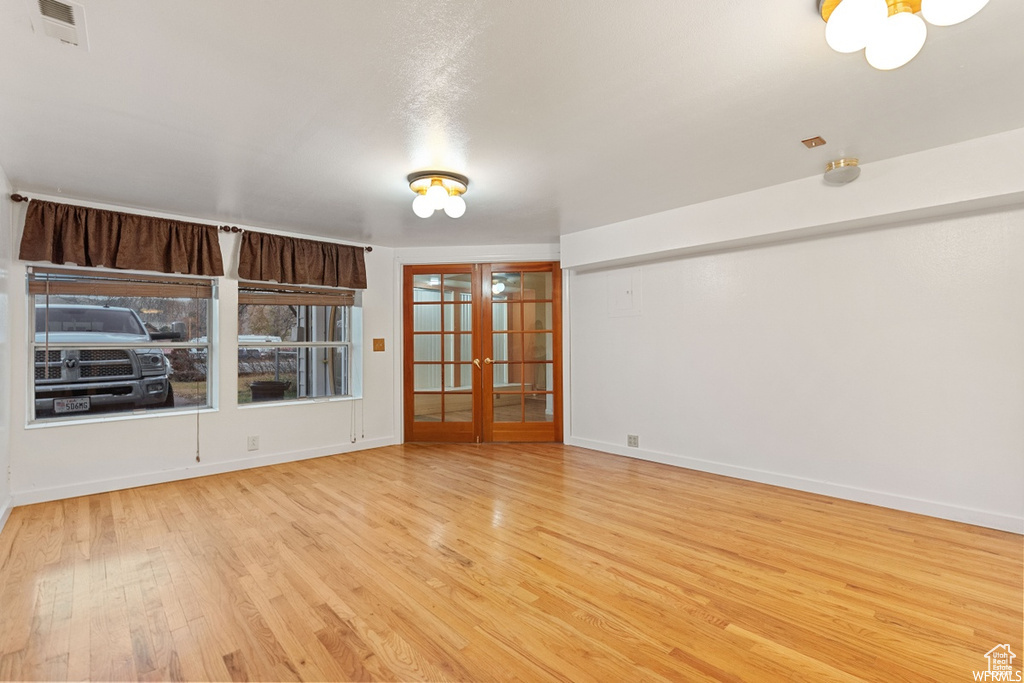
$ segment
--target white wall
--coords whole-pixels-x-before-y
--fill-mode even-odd
[[[392,312],[395,299],[394,255],[391,249],[377,247],[366,255],[368,287],[363,296],[363,399],[286,405],[237,406],[237,368],[235,354],[221,354],[217,411],[133,418],[57,426],[25,426],[29,394],[27,386],[27,332],[25,324],[24,263],[15,261],[9,278],[12,364],[11,369],[11,490],[16,504],[22,504],[356,450],[397,443],[394,382],[396,342]],[[227,277],[220,278],[220,338],[231,339],[237,334],[237,234],[220,233]],[[246,448],[246,435],[260,436],[260,450],[249,453]],[[386,338],[387,352],[372,353],[371,338]],[[19,240],[24,221],[24,207],[16,211],[15,228]],[[196,462],[197,442],[201,462]]]
[[[417,247],[399,248],[395,250],[396,262],[401,265],[417,264],[527,262],[534,261],[558,261],[560,257],[559,244],[544,244],[490,245],[443,247]],[[401,278],[401,268],[397,276]]]
[[[12,265],[13,225],[14,203],[8,199],[12,189],[4,170],[0,166],[0,531],[8,518],[12,505],[10,482],[10,424],[11,410],[10,401],[3,398],[10,396],[10,374],[11,352],[10,336],[11,318],[8,293],[8,282]]]
[[[1024,165],[1019,160],[1024,151],[1024,128],[891,159],[862,164],[863,173],[855,183],[839,187],[826,185],[820,175],[566,235],[561,238],[562,269],[601,267],[677,257],[726,246],[747,246],[877,225],[1024,204]]]
[[[567,443],[1014,531],[1024,532],[1024,230],[1024,208],[1010,208],[776,244],[682,257],[627,268],[573,272],[570,278],[570,412],[567,418]],[[640,449],[625,448],[627,433],[640,435]],[[608,232],[625,247],[636,233]],[[597,247],[611,254],[623,252],[603,243]]]

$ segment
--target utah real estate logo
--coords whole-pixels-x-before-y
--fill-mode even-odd
[[[974,681],[1022,681],[1021,671],[1013,671],[1012,662],[1016,657],[1010,648],[1009,644],[998,644],[984,655],[988,661],[988,671],[973,671]]]

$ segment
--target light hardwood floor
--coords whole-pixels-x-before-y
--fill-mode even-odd
[[[1024,545],[1020,536],[558,445],[406,445],[18,508],[0,536],[0,679],[286,680],[851,681],[968,681],[986,667],[985,652],[1004,642],[1022,659]]]

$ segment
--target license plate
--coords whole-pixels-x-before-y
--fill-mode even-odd
[[[54,413],[67,413],[88,411],[90,408],[90,400],[87,396],[80,398],[54,399]]]

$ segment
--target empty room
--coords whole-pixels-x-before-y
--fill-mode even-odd
[[[1024,162],[1024,3],[1008,0],[799,0],[787,3],[267,0],[0,0],[0,681],[1021,681],[1024,656]]]

